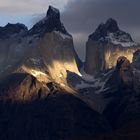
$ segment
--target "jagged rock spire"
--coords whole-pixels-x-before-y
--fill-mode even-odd
[[[95,41],[98,41],[104,43],[111,43],[117,45],[121,45],[126,47],[129,46],[134,46],[135,44],[131,36],[129,36],[131,35],[121,30],[120,29],[118,25],[117,21],[111,18],[110,18],[105,22],[107,23],[104,23],[100,24],[93,34],[90,35],[89,38]]]
[[[60,20],[60,13],[58,9],[51,6],[49,6],[46,16],[47,17],[56,19]]]
[[[116,32],[120,30],[118,26],[118,25],[117,21],[111,18],[109,18],[106,23],[105,26],[106,30],[109,32]]]
[[[93,34],[92,33],[89,37],[93,39],[94,40],[98,40],[102,38],[103,36],[103,38],[107,36],[108,33],[113,33],[119,31],[119,29],[117,21],[111,18],[109,18],[104,25],[104,23],[102,23],[100,24]]]
[[[60,19],[60,14],[59,10],[51,6],[49,6],[46,16],[46,17],[43,18],[43,19],[33,26],[33,27],[29,32],[29,34],[37,34],[42,35],[47,32],[58,31],[62,32],[61,33],[69,35],[69,33],[67,32]]]

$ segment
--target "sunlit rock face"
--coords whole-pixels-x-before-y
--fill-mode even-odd
[[[60,32],[56,32],[56,31],[54,32],[45,34],[45,35],[41,42],[39,48],[40,46],[41,53],[43,57],[43,60],[45,64],[52,79],[58,83],[61,83],[66,82],[67,74],[67,70],[73,72],[77,74],[79,74],[78,68],[76,62],[74,52],[73,42],[71,37],[63,34]]]
[[[75,51],[74,48],[72,36],[68,33],[60,19],[60,14],[59,10],[51,6],[50,5],[46,15],[42,20],[37,23],[29,30],[22,24],[9,24],[4,27],[0,27],[0,31],[3,33],[0,36],[0,78],[6,76],[11,73],[27,73],[37,78],[38,81],[46,83],[52,81],[59,84],[64,87],[67,86],[67,71],[70,71],[74,73],[79,74],[77,63],[79,60],[78,56]],[[2,36],[6,38],[2,38]]]
[[[36,79],[36,78],[31,75],[23,73],[15,73],[10,75],[9,75],[4,78],[0,82],[0,100],[9,101],[13,101],[23,102],[39,100],[42,98],[45,98],[49,93],[50,92],[48,87],[47,86],[43,86],[43,84]]]
[[[78,58],[74,49],[73,41],[72,37],[66,30],[60,19],[60,14],[59,10],[51,6],[49,6],[49,8],[47,12],[46,17],[44,18],[36,24],[33,27],[29,32],[29,36],[37,35],[40,39],[39,43],[34,51],[36,51],[32,54],[35,55],[36,54],[33,59],[38,58],[43,67],[43,73],[45,73],[50,76],[51,80],[63,86],[66,85],[67,85],[66,78],[67,80],[67,71],[69,71],[79,74],[77,63]],[[37,68],[37,66],[34,67]]]
[[[133,54],[136,51],[140,48],[139,44],[138,44],[134,42],[129,34],[125,32],[120,30],[117,23],[114,19],[110,19],[104,24],[100,24],[99,26],[93,34],[89,36],[89,39],[86,45],[86,56],[85,69],[86,73],[93,75],[95,75],[104,70],[109,69],[115,66],[116,64],[117,59],[121,56],[125,56],[131,62],[132,62]]]

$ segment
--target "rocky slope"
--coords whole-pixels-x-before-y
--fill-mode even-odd
[[[115,139],[120,138],[125,139],[133,139],[134,137],[139,138],[139,134],[137,132],[140,128],[138,124],[135,122],[139,122],[140,112],[140,106],[139,102],[140,92],[140,83],[139,78],[140,80],[139,59],[140,54],[139,50],[134,53],[132,64],[126,57],[123,56],[119,57],[116,63],[116,66],[110,70],[107,71],[102,73],[95,78],[95,77],[91,79],[83,79],[76,87],[78,90],[79,95],[78,95],[82,100],[90,105],[90,107],[104,115],[107,119],[111,125],[114,132],[113,134],[103,136],[98,139],[102,139],[106,138],[110,140],[111,139]],[[131,135],[129,138],[129,134]],[[133,132],[135,131],[136,133]]]
[[[140,48],[140,45],[134,42],[129,34],[119,29],[117,22],[113,19],[108,19],[106,23],[104,24],[100,24],[94,33],[89,36],[89,39],[86,45],[86,57],[85,68],[85,72],[91,75],[95,75],[104,70],[109,69],[115,66],[116,65],[116,61],[120,56],[124,56],[128,58],[130,62],[132,62],[133,54],[134,52]]]
[[[46,98],[44,100],[36,101],[28,103],[6,103],[0,102],[0,111],[1,115],[0,124],[1,125],[0,130],[0,139],[11,140],[19,140],[17,139],[26,140],[33,140],[37,139],[44,140],[62,140],[82,138],[85,139],[88,137],[92,137],[96,134],[108,132],[112,131],[111,130],[111,129],[104,117],[90,108],[83,102],[72,95],[61,92],[56,93],[58,94],[53,95],[51,94]]]
[[[15,73],[7,76],[0,81],[0,100],[2,101],[23,102],[28,102],[30,101],[39,100],[46,97],[50,92],[50,90],[46,83],[46,85],[44,85],[40,82],[34,77],[31,75],[23,73]]]

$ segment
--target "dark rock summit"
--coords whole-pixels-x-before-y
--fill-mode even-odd
[[[8,23],[6,26],[2,27],[0,27],[0,38],[3,39],[8,38],[12,35],[18,34],[20,33],[24,34],[22,33],[27,33],[28,32],[28,28],[23,24],[17,23],[18,24],[14,24]]]
[[[106,26],[106,30],[108,30],[110,32],[116,32],[120,30],[118,26],[118,25],[117,21],[111,18],[109,19],[108,19],[105,25]]]
[[[100,24],[93,34],[90,35],[89,38],[95,41],[99,41],[102,42],[107,43],[114,40],[112,40],[113,38],[119,40],[117,41],[126,42],[133,42],[132,37],[130,36],[131,35],[119,29],[117,21],[111,18],[107,20],[105,24],[104,23]]]
[[[54,31],[58,31],[64,34],[71,36],[66,30],[64,26],[63,27],[63,22],[62,24],[60,18],[60,14],[59,10],[51,6],[49,6],[49,8],[47,12],[46,17],[43,18],[43,19],[33,26],[33,27],[29,32],[30,35],[34,34],[38,34],[43,35],[45,33]]]
[[[103,23],[100,24],[93,34],[89,36],[90,38],[94,40],[98,40],[102,38],[103,36],[103,38],[107,36],[108,33],[113,33],[119,31],[119,27],[118,26],[117,21],[111,18],[110,19],[109,18],[105,24]]]
[[[49,9],[48,9],[46,17],[48,17],[54,19],[60,20],[60,14],[59,10],[51,6],[49,6]]]

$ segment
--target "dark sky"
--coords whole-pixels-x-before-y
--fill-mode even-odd
[[[74,39],[75,46],[83,59],[84,57],[84,53],[85,45],[89,35],[94,31],[101,22],[105,22],[109,17],[116,19],[121,29],[131,34],[134,40],[138,42],[140,42],[140,15],[139,17],[140,11],[140,0],[72,0],[74,1],[68,3],[64,10],[61,17],[68,31],[73,35]]]

